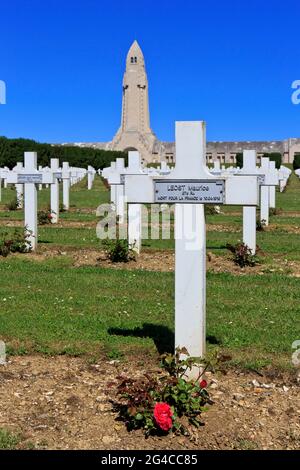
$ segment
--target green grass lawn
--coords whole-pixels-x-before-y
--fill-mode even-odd
[[[29,255],[27,260],[10,257],[0,261],[0,271],[2,282],[0,286],[0,325],[1,337],[7,341],[12,352],[19,353],[29,352],[82,354],[99,355],[104,351],[109,355],[118,355],[124,351],[133,354],[137,347],[156,353],[173,349],[174,301],[174,275],[170,273],[118,270],[93,267],[72,268],[68,257],[52,259],[42,263],[31,261]],[[207,286],[207,333],[210,352],[222,349],[231,351],[233,362],[245,365],[259,366],[270,363],[288,366],[292,343],[296,338],[299,325],[299,280],[291,277],[276,274],[240,276],[208,273]]]
[[[95,267],[73,267],[67,255],[41,262],[32,260],[29,254],[22,258],[16,257],[0,258],[0,339],[7,341],[11,353],[86,354],[94,358],[104,353],[110,357],[135,354],[137,350],[145,350],[147,354],[172,350],[173,346],[174,304],[174,277],[172,273],[133,271]],[[268,273],[266,268],[263,275],[240,275],[207,273],[207,334],[209,356],[220,350],[228,352],[232,357],[232,363],[255,367],[271,364],[286,367],[290,365],[291,343],[300,338],[299,303],[300,282],[298,278],[283,274]],[[98,176],[93,189],[87,192],[85,179],[71,189],[71,212],[61,213],[62,222],[78,222],[89,223],[84,227],[39,226],[39,246],[44,249],[48,247],[75,248],[102,248],[95,231],[98,219],[94,213],[98,205],[109,200],[109,194]],[[286,191],[281,194],[277,192],[277,204],[285,214],[272,216],[270,230],[257,233],[257,242],[265,254],[262,261],[267,267],[274,264],[274,258],[279,256],[290,261],[300,259],[300,236],[296,233],[287,233],[285,225],[300,226],[300,181],[293,175]],[[222,215],[207,215],[207,250],[219,255],[227,254],[226,243],[236,244],[242,237],[242,210],[238,207],[222,207]],[[174,249],[174,240],[152,240],[144,239],[142,248],[166,250]],[[23,211],[7,211],[3,209],[0,213],[0,218],[7,220],[23,220]],[[50,197],[49,189],[38,193],[39,208],[48,208]],[[2,191],[2,208],[16,194],[9,188]],[[228,232],[215,230],[214,225],[223,225],[229,228]],[[13,232],[13,227],[1,227],[0,231]]]

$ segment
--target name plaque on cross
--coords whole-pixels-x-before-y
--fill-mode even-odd
[[[19,174],[17,177],[17,183],[20,184],[32,183],[37,184],[42,184],[43,180],[42,174]]]
[[[165,203],[182,203],[219,204],[224,204],[224,180],[166,180],[154,180],[154,186],[155,202],[158,203],[164,202]]]

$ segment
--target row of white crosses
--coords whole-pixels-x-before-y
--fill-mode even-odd
[[[19,162],[12,171],[7,170],[1,173],[1,177],[5,178],[6,183],[15,184],[17,190],[20,194],[24,192],[24,224],[27,234],[27,238],[32,250],[36,250],[38,236],[37,221],[37,187],[41,188],[41,185],[50,185],[50,205],[52,214],[51,223],[57,223],[59,218],[59,180],[63,181],[63,206],[67,211],[69,208],[69,194],[72,177],[74,182],[77,182],[85,176],[86,170],[78,168],[70,168],[69,163],[64,162],[61,169],[59,167],[59,159],[51,159],[50,167],[42,168],[37,169],[37,156],[36,152],[25,152],[24,157],[24,166]]]
[[[55,182],[51,186],[51,197],[50,195],[51,203],[51,211],[53,215],[52,219],[52,223],[57,223],[59,216],[59,181],[62,180],[63,190],[63,206],[65,210],[69,210],[70,204],[70,198],[69,196],[70,186],[76,184],[85,177],[88,172],[85,168],[70,167],[68,162],[63,162],[62,168],[59,168],[59,160],[54,158],[50,162],[50,168],[39,166],[37,170],[41,173],[45,173],[52,172],[55,177]],[[16,183],[15,185],[18,203],[18,209],[23,207],[23,183]],[[0,179],[4,181],[4,187],[7,187],[8,179],[7,181],[7,176],[10,172],[9,168],[0,169]],[[12,171],[16,174],[20,173],[21,174],[24,170],[22,162],[18,162]],[[43,183],[39,183],[37,188],[41,191],[43,187]],[[95,174],[95,170],[91,167],[90,168],[91,174]],[[49,187],[49,183],[44,183],[45,187]],[[94,179],[92,175],[92,179],[91,186]]]
[[[237,175],[240,176],[257,176],[260,187],[261,195],[260,199],[261,203],[261,218],[267,226],[269,219],[269,207],[275,207],[275,185],[287,180],[290,170],[285,167],[281,167],[280,171],[275,170],[275,162],[269,162],[269,158],[263,158],[261,168],[256,167],[256,150],[244,150],[244,165],[243,169],[230,167],[225,170],[225,166],[221,169],[219,161],[215,162],[214,167],[210,172],[215,176],[222,177]],[[129,168],[124,168],[124,159],[119,159],[115,162],[112,162],[111,167],[107,168],[102,171],[102,176],[107,178],[111,186],[111,198],[119,218],[120,223],[124,223],[125,219],[125,198],[123,180],[126,173],[146,174],[156,176],[170,173],[170,169],[163,163],[161,169],[142,169],[140,163],[138,152],[129,152]],[[141,209],[128,204],[128,242],[138,254],[141,246]],[[254,255],[256,251],[256,207],[243,207],[243,241],[251,250]]]
[[[91,180],[87,183],[92,187],[95,171],[91,166],[87,172],[84,168],[69,167],[69,162],[63,162],[62,168],[59,168],[59,159],[52,158],[49,167],[42,168],[41,166],[37,169],[37,152],[25,152],[24,157],[24,166],[20,161],[11,171],[7,168],[0,170],[0,180],[4,179],[4,186],[7,187],[7,184],[14,184],[16,189],[19,208],[23,207],[23,199],[24,201],[24,224],[28,241],[32,250],[36,250],[38,237],[37,210],[37,188],[42,189],[43,185],[50,186],[50,194],[51,222],[55,224],[59,219],[59,181],[62,180],[63,188],[63,206],[66,211],[70,206],[70,186],[77,183],[88,174],[88,179],[91,174]]]
[[[124,190],[124,175],[128,173],[131,174],[146,174],[156,176],[168,174],[170,170],[166,162],[162,162],[159,168],[142,168],[139,152],[133,151],[128,151],[128,167],[125,169],[125,162],[124,158],[117,158],[115,162],[111,162],[110,167],[104,168],[100,173],[103,178],[107,179],[110,186],[110,199],[114,209],[115,209],[120,223],[125,223],[126,205]],[[139,250],[136,245],[134,249],[139,252]],[[130,211],[133,211],[132,207]],[[130,215],[128,219],[131,219]]]
[[[244,150],[243,155],[243,169],[229,167],[226,171],[224,167],[221,171],[219,161],[215,162],[214,167],[211,172],[216,175],[222,176],[229,174],[240,176],[247,175],[257,176],[260,187],[260,219],[265,225],[269,225],[269,208],[276,208],[276,186],[281,184],[281,187],[285,187],[289,176],[291,172],[288,168],[281,166],[280,170],[276,170],[274,161],[270,161],[268,157],[261,158],[261,167],[256,167],[257,155],[255,150]],[[256,251],[256,207],[243,207],[243,243],[249,247],[254,255]]]
[[[2,180],[3,182],[4,189],[8,188],[7,187],[7,183],[6,178],[7,173],[9,170],[9,168],[7,167],[2,167],[4,168],[0,168],[0,203],[2,200]]]
[[[140,214],[140,204],[175,204],[175,347],[185,347],[192,356],[199,357],[204,357],[205,353],[206,321],[206,244],[204,204],[209,203],[254,206],[258,205],[258,180],[256,176],[246,176],[239,178],[230,175],[225,177],[214,177],[207,169],[205,163],[205,122],[176,122],[176,165],[174,169],[163,174],[142,171],[140,168],[138,154],[130,151],[130,160],[128,169],[122,171],[116,185],[121,186],[124,179],[124,195],[128,205],[129,229],[135,233],[131,237],[138,238]],[[114,182],[107,169],[103,176]],[[190,375],[198,373],[195,369]]]

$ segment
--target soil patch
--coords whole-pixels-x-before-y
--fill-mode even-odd
[[[141,449],[154,450],[179,449],[300,449],[300,404],[299,385],[295,375],[265,374],[263,377],[254,373],[235,371],[229,371],[225,374],[208,375],[209,391],[214,402],[203,415],[203,426],[196,430],[188,437],[172,435],[164,437],[151,437],[146,439],[141,431],[128,432],[124,424],[117,420],[110,401],[114,393],[114,387],[110,388],[108,384],[121,374],[133,376],[144,372],[157,370],[156,361],[141,357],[138,364],[134,359],[127,363],[103,360],[93,365],[88,364],[85,359],[62,356],[51,357],[35,356],[14,357],[4,366],[0,366],[0,395],[6,398],[0,401],[0,427],[22,435],[19,448],[58,449],[118,449],[122,450]]]
[[[82,248],[79,250],[73,247],[66,246],[62,247],[54,246],[40,246],[36,252],[28,254],[11,254],[11,256],[30,259],[41,262],[48,259],[65,256],[71,259],[72,266],[77,268],[84,266],[105,267],[115,269],[142,270],[164,272],[173,272],[175,265],[175,256],[173,250],[150,250],[143,249],[140,255],[136,257],[136,261],[114,263],[107,259],[105,251],[99,250]],[[300,260],[291,261],[287,260],[283,257],[274,257],[272,264],[266,263],[258,264],[252,267],[247,267],[241,268],[232,261],[230,254],[226,255],[217,255],[211,252],[207,252],[207,270],[214,273],[229,273],[237,275],[243,275],[254,274],[263,275],[267,273],[277,273],[286,274],[300,278]],[[259,256],[263,259],[263,254]]]

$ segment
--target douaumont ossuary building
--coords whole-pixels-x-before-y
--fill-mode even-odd
[[[123,79],[121,125],[111,142],[77,143],[72,145],[91,147],[110,150],[119,150],[123,151],[138,150],[144,164],[161,162],[174,163],[176,159],[174,142],[166,142],[158,140],[150,125],[148,82],[143,54],[138,42],[134,41],[128,52],[126,60],[126,68]],[[219,141],[207,142],[207,164],[218,160],[222,163],[234,164],[236,160],[236,155],[246,149],[257,149],[258,161],[264,153],[281,152],[283,163],[293,163],[295,153],[300,153],[300,138],[289,138],[281,141],[251,141],[229,142]]]

